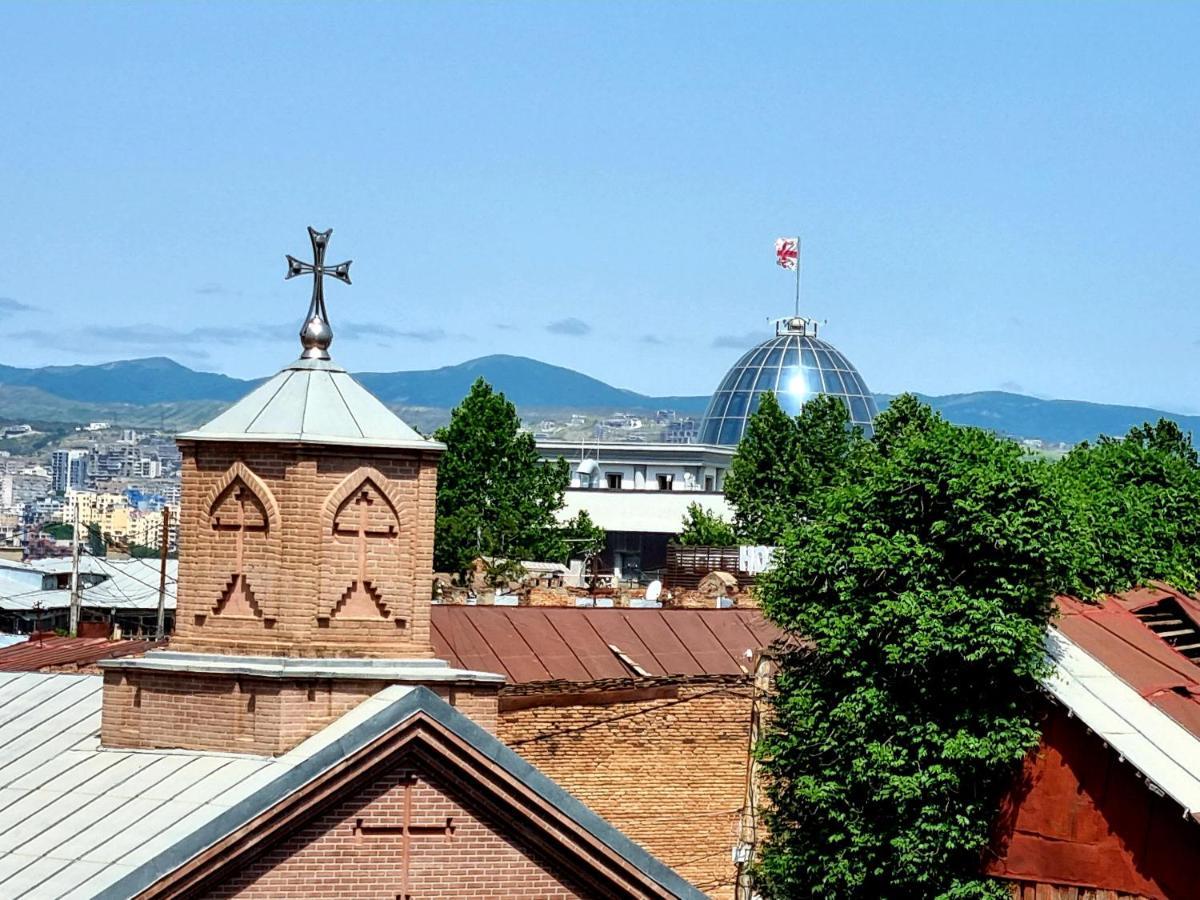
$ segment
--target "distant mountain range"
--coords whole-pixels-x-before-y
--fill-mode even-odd
[[[182,429],[201,423],[261,382],[194,370],[166,358],[158,357],[94,365],[60,366],[26,369],[0,365],[0,419],[74,423],[102,420],[138,427],[162,425]],[[447,411],[460,401],[476,378],[482,377],[509,397],[523,413],[573,410],[587,412],[644,411],[668,408],[686,415],[703,415],[708,396],[652,396],[618,388],[572,370],[521,357],[494,355],[432,370],[360,374],[355,377],[387,404],[416,418],[414,424],[428,428],[445,419]],[[988,428],[1010,436],[1074,443],[1104,434],[1119,435],[1142,422],[1168,418],[1200,436],[1200,418],[1153,409],[1063,400],[1046,400],[1004,392],[978,392],[940,396],[920,396],[953,422]],[[883,407],[891,397],[879,395]]]

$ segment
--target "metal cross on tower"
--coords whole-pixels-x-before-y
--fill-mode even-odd
[[[301,359],[330,359],[328,351],[333,335],[325,305],[323,290],[323,276],[328,275],[350,285],[349,269],[352,261],[347,261],[331,266],[324,265],[325,252],[333,229],[319,232],[310,226],[308,230],[312,244],[314,260],[311,264],[287,254],[288,269],[285,280],[304,274],[313,274],[313,292],[307,316],[300,332],[300,337],[303,348]]]

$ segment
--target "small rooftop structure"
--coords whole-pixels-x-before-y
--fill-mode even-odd
[[[1052,670],[1042,684],[1053,701],[1043,721],[1041,746],[1028,756],[1023,770],[1002,807],[997,832],[986,866],[988,873],[1019,884],[1024,895],[1135,896],[1159,900],[1196,896],[1197,856],[1200,849],[1200,667],[1187,653],[1200,621],[1200,601],[1161,584],[1086,603],[1070,597],[1058,597],[1059,615],[1045,640]]]

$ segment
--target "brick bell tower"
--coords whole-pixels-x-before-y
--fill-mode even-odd
[[[500,676],[455,670],[432,656],[430,625],[437,464],[444,445],[420,436],[329,358],[332,335],[323,295],[324,275],[349,283],[349,262],[327,266],[323,257],[332,232],[309,229],[315,260],[310,264],[288,256],[287,278],[311,273],[314,292],[301,333],[301,357],[207,424],[177,437],[182,454],[182,497],[176,631],[167,650],[106,664],[102,738],[106,745],[282,753],[388,683],[424,683],[453,701],[470,696],[469,711],[491,728]]]

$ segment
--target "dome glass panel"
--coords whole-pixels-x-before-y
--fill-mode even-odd
[[[822,393],[839,397],[847,407],[852,424],[871,434],[877,406],[863,379],[847,358],[829,344],[809,332],[807,326],[801,328],[785,327],[775,336],[745,353],[725,376],[711,400],[701,427],[700,442],[731,445],[741,440],[749,416],[757,410],[762,394],[769,390],[775,392],[782,408],[791,415],[797,414],[809,398]]]

